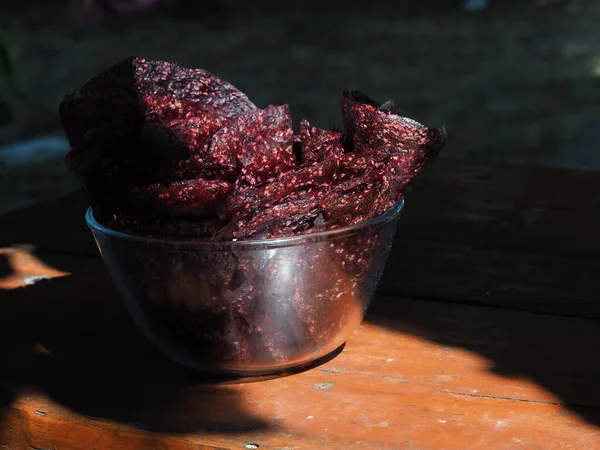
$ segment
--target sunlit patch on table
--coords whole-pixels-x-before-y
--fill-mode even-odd
[[[46,264],[40,259],[34,255],[35,247],[31,245],[21,245],[17,246],[0,248],[0,258],[4,259],[3,265],[4,269],[0,275],[0,289],[14,289],[35,284],[43,280],[47,280],[66,276],[71,274],[54,268]]]

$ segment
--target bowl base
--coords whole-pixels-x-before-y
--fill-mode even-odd
[[[245,371],[239,370],[234,370],[203,368],[196,366],[191,366],[182,362],[178,361],[176,362],[186,370],[186,371],[194,376],[202,376],[204,381],[231,384],[264,381],[272,379],[280,378],[304,372],[320,366],[336,358],[344,349],[346,344],[344,343],[327,354],[314,360],[288,367],[260,370]]]

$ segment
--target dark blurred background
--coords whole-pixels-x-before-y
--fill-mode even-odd
[[[341,125],[337,102],[343,89],[360,89],[378,100],[394,99],[407,115],[436,126],[446,125],[451,136],[444,157],[600,168],[600,2],[593,0],[488,0],[393,0],[346,1],[337,0],[181,1],[174,7],[151,5],[149,0],[121,0],[111,7],[98,0],[1,0],[0,13],[0,213],[78,189],[77,181],[67,172],[63,162],[65,146],[57,116],[57,106],[62,96],[120,59],[134,55],[208,69],[242,89],[258,105],[290,103],[295,119],[306,118],[318,126]]]

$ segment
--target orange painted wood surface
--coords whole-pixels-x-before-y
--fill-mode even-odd
[[[599,173],[511,166],[478,166],[440,159],[407,197],[407,206],[380,290],[365,321],[340,353],[326,363],[301,373],[265,380],[222,380],[206,378],[178,367],[157,353],[135,330],[107,274],[83,221],[84,201],[79,194],[0,217],[0,449],[310,449],[600,449],[600,236],[600,212]],[[571,181],[563,191],[554,182],[558,179]]]

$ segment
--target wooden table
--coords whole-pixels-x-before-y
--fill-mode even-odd
[[[378,295],[365,322],[335,359],[304,373],[266,381],[229,383],[202,378],[165,361],[137,334],[114,289],[83,220],[84,202],[79,193],[0,218],[0,358],[0,449],[24,450],[105,449],[461,449],[600,449],[600,173],[531,167],[477,165],[441,159],[429,168],[407,197],[406,209]]]

